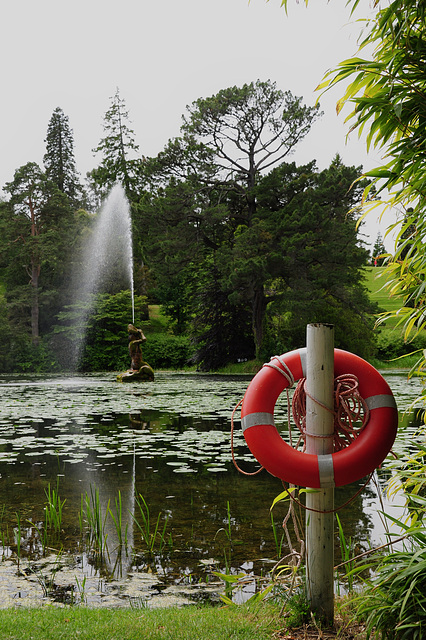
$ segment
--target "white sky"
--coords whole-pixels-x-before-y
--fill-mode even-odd
[[[303,97],[306,103],[313,104],[319,95],[314,91],[326,71],[357,51],[356,42],[360,27],[349,15],[345,0],[311,0],[309,6],[289,0],[288,16],[280,5],[282,0],[123,0],[14,0],[3,4],[1,11],[0,49],[2,98],[0,104],[0,186],[12,180],[16,168],[32,160],[42,165],[47,127],[52,111],[59,105],[68,117],[74,136],[76,165],[82,176],[98,164],[91,151],[103,136],[102,121],[117,86],[125,102],[141,153],[146,156],[155,156],[171,137],[177,136],[186,106],[198,98],[212,95],[224,88],[257,80],[272,80],[281,89]],[[364,143],[358,140],[356,132],[346,143],[347,124],[335,111],[335,104],[342,92],[335,89],[320,101],[324,115],[291,159],[301,163],[316,159],[320,169],[327,167],[335,154],[339,152],[346,164],[371,168],[380,161],[379,155],[367,156]],[[372,215],[364,228],[373,243],[379,230],[376,216]],[[359,16],[369,11],[368,0],[363,0]],[[380,229],[383,234],[387,224],[382,223]]]

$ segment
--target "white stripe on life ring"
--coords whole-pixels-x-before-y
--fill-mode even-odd
[[[318,462],[318,467],[320,483],[320,488],[330,488],[335,487],[334,476],[334,470],[333,459],[332,454],[326,454],[317,456]]]
[[[370,410],[387,407],[397,409],[396,401],[393,395],[385,394],[380,394],[371,396],[364,399],[365,402]]]
[[[241,423],[243,433],[247,429],[254,426],[259,426],[268,425],[275,426],[273,413],[265,412],[255,412],[247,415],[242,418]]]

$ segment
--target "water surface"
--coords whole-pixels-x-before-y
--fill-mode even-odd
[[[0,593],[4,605],[38,601],[45,592],[40,576],[55,574],[55,584],[63,587],[65,595],[95,605],[103,604],[124,606],[147,601],[152,606],[214,597],[224,586],[213,570],[266,574],[278,558],[269,509],[274,497],[282,491],[282,483],[265,472],[253,477],[241,476],[232,464],[230,441],[231,413],[243,395],[251,377],[158,373],[154,382],[135,385],[118,384],[113,374],[97,374],[67,378],[59,376],[0,376],[0,499],[3,560],[0,564]],[[390,473],[385,463],[375,479],[339,514],[347,534],[360,551],[380,541],[383,534],[379,496]],[[112,518],[106,518],[105,529],[108,551],[101,563],[82,534],[79,524],[82,497],[98,491],[103,514],[109,501],[112,511],[120,494],[127,547],[120,547]],[[48,487],[58,487],[63,506],[63,534],[46,550],[41,547],[40,536]],[[160,525],[165,527],[167,542],[161,553],[147,554],[136,520],[141,494],[148,505],[152,523],[160,513]],[[418,380],[408,381],[403,373],[385,374],[402,412],[422,390]],[[239,464],[249,472],[258,467],[247,449],[236,418],[235,449]],[[416,431],[413,425],[403,420],[395,447],[398,451],[410,444]],[[336,504],[343,504],[363,485],[363,481],[336,490]],[[282,393],[275,411],[277,425],[285,428],[287,399]],[[17,512],[20,518],[22,562],[17,570]],[[278,534],[287,507],[279,506],[273,511]],[[391,508],[400,516],[402,501],[399,497]],[[249,583],[246,590],[255,588]]]

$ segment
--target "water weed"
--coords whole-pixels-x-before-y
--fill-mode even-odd
[[[16,551],[17,559],[18,570],[19,570],[21,557],[21,548],[22,536],[21,519],[20,514],[16,512],[17,525],[14,529],[14,535],[16,547]]]
[[[152,519],[149,506],[144,497],[140,494],[135,501],[139,510],[139,519],[135,515],[131,514],[134,521],[140,533],[149,555],[156,553],[162,555],[169,539],[170,546],[170,535],[167,539],[166,531],[168,520],[167,515],[161,528],[161,512],[159,512],[156,519]]]
[[[109,512],[113,521],[117,535],[118,544],[121,549],[123,546],[127,548],[127,544],[128,522],[125,526],[123,532],[123,519],[122,504],[121,493],[119,490],[118,494],[118,498],[119,499],[115,498],[115,515],[111,509],[109,509]]]
[[[86,582],[87,578],[85,575],[80,582],[77,576],[75,576],[76,586],[76,590],[78,593],[79,597],[79,601],[81,604],[86,603],[86,600],[87,602],[85,587],[86,589]],[[75,596],[74,594],[74,598],[75,600]]]
[[[270,515],[271,519],[271,523],[275,545],[277,558],[280,558],[282,554],[282,550],[284,542],[285,536],[284,531],[281,535],[281,538],[279,538],[276,525],[274,519],[272,511],[271,511]]]
[[[45,526],[46,530],[51,530],[58,534],[62,528],[62,514],[64,505],[67,500],[61,500],[59,494],[59,480],[58,478],[56,489],[51,487],[50,482],[45,490],[46,501],[44,509],[45,519]]]
[[[56,575],[60,568],[60,564],[62,553],[60,550],[56,557],[54,562],[49,571],[44,572],[35,564],[30,565],[29,570],[32,574],[36,576],[37,580],[43,591],[43,596],[48,597],[55,593],[57,587],[55,583],[55,579]]]
[[[109,499],[105,510],[102,509],[99,492],[97,488],[90,487],[90,495],[86,492],[82,505],[88,528],[89,540],[91,546],[98,556],[101,562],[104,556],[108,551],[107,544],[107,534],[105,525],[109,512],[109,506],[110,502]]]

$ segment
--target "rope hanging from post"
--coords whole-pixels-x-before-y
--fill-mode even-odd
[[[361,432],[367,424],[369,417],[369,410],[367,405],[358,390],[359,385],[358,379],[355,375],[347,373],[336,377],[334,381],[334,411],[327,407],[311,396],[306,389],[306,378],[300,379],[295,389],[292,401],[292,413],[294,421],[300,432],[304,442],[303,451],[305,447],[306,435],[318,438],[331,437],[306,433],[306,396],[310,397],[314,402],[328,411],[332,412],[334,417],[334,451],[338,451],[349,445]]]

